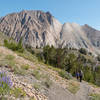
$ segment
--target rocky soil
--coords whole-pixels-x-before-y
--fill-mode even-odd
[[[53,69],[48,67],[48,66],[43,64],[39,62],[32,62],[24,58],[19,56],[15,53],[8,49],[4,47],[0,47],[0,71],[4,71],[6,72],[8,76],[10,76],[13,83],[13,88],[21,88],[26,94],[26,96],[22,98],[15,98],[13,95],[12,98],[14,100],[33,100],[90,100],[90,98],[89,94],[92,93],[96,93],[100,94],[100,88],[93,87],[93,86],[83,81],[84,82],[80,83],[76,80],[73,78],[69,80],[67,79],[65,79],[59,76],[57,71],[53,70]],[[16,74],[12,69],[13,67],[6,64],[4,65],[2,65],[2,61],[7,59],[4,58],[8,55],[12,55],[15,56],[14,60],[10,60],[13,61],[11,62],[16,61],[18,66],[21,67],[21,65],[26,64],[30,65],[30,67],[28,70],[22,71],[26,73],[22,73],[24,74],[17,72]],[[79,88],[76,92],[74,95],[70,90],[69,92],[70,85],[68,84],[78,84]],[[38,77],[33,75],[34,70],[35,71],[39,71],[38,75],[41,75],[39,76]],[[48,86],[49,83],[49,88]]]

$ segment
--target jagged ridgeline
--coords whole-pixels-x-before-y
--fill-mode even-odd
[[[75,49],[83,48],[88,49],[86,50],[90,51],[95,54],[99,52],[98,49],[100,46],[100,31],[98,31],[94,29],[87,25],[81,26],[75,23],[66,23],[62,25],[59,21],[54,18],[49,12],[37,11],[21,11],[23,12],[8,14],[7,16],[0,18],[0,31],[4,33],[8,36],[13,38],[13,39],[18,42],[23,36],[23,44],[26,45],[26,44],[32,47],[43,47],[47,45],[52,45],[55,47],[60,47],[77,48]]]

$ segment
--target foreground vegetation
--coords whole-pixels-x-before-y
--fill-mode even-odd
[[[54,48],[53,46],[49,47],[51,46],[47,46],[43,48],[43,52],[39,53],[38,55],[38,59],[42,61],[46,64],[48,64],[54,66],[54,67],[62,69],[68,72],[69,73],[71,73],[74,77],[75,75],[75,73],[80,70],[82,70],[84,74],[84,80],[88,82],[91,82],[95,84],[100,85],[100,68],[99,64],[98,66],[94,66],[96,65],[96,60],[93,59],[93,57],[92,53],[86,51],[85,49],[81,48],[79,51],[71,49],[70,50],[66,48],[63,49],[59,48]],[[65,73],[67,72],[62,71],[64,72],[59,72],[59,75],[65,78],[68,78],[68,75],[67,77]]]
[[[22,53],[24,50],[22,43],[22,39],[21,38],[17,45],[15,42],[9,41],[5,39],[4,42],[4,46],[5,46],[10,49],[14,51],[17,51]]]
[[[79,51],[74,49],[60,48],[54,48],[52,45],[51,47],[47,45],[47,46],[44,47],[42,52],[36,52],[29,46],[27,46],[23,48],[22,41],[22,39],[20,39],[19,43],[15,44],[17,43],[11,42],[13,41],[8,42],[8,40],[4,40],[4,46],[5,46],[10,49],[12,49],[12,50],[17,52],[17,54],[25,58],[34,62],[37,62],[33,58],[37,56],[38,60],[43,62],[44,63],[48,65],[55,66],[53,67],[62,69],[62,71],[58,71],[58,73],[61,77],[69,79],[69,75],[66,74],[66,70],[69,74],[70,72],[74,77],[76,73],[76,72],[80,70],[82,70],[84,74],[84,80],[95,84],[100,85],[100,68],[99,64],[95,69],[96,62],[93,58],[93,57],[92,53],[86,51],[85,49],[81,48]],[[29,66],[27,65],[22,67],[24,68],[23,69],[29,70]],[[9,56],[6,58],[10,59],[14,59],[13,57],[9,57]],[[99,55],[97,58],[98,62],[99,60]],[[15,68],[15,72],[17,73],[18,72]],[[40,77],[38,76],[40,75],[36,76],[36,77]]]
[[[0,72],[0,100],[7,100],[7,98],[5,98],[5,95],[12,95],[17,98],[21,97],[24,96],[22,97],[26,96],[26,93],[20,88],[14,88],[12,87],[13,83],[10,78],[10,76],[9,78],[5,72]]]
[[[91,100],[100,100],[100,94],[90,94],[91,98]]]
[[[72,93],[74,94],[77,93],[77,92],[80,88],[80,84],[78,82],[74,81],[70,80],[72,81],[69,81],[67,89]]]
[[[51,47],[47,46],[43,48],[44,49],[39,51],[39,48],[38,51],[40,52],[36,52],[31,48],[27,46],[27,48],[24,47],[23,52],[22,52],[16,48],[15,50],[11,49],[16,47],[14,46],[11,47],[13,48],[9,48],[9,44],[10,46],[12,42],[11,41],[6,43],[8,43],[8,46],[5,45],[5,42],[4,44],[6,47],[16,52],[17,54],[17,55],[13,52],[12,52],[9,54],[0,54],[0,59],[3,59],[3,61],[0,61],[0,65],[4,64],[4,66],[8,65],[7,66],[11,68],[10,71],[13,72],[14,72],[14,74],[22,77],[23,76],[28,75],[37,80],[37,83],[36,81],[32,83],[33,88],[38,91],[42,90],[42,88],[48,88],[48,89],[53,86],[53,81],[55,80],[59,81],[63,80],[62,81],[61,85],[67,78],[66,86],[65,84],[67,91],[68,89],[71,93],[76,94],[78,90],[79,92],[80,86],[80,84],[72,79],[71,81],[71,78],[73,78],[72,75],[75,76],[76,71],[81,70],[83,70],[84,74],[84,80],[91,82],[95,84],[99,85],[99,78],[100,74],[99,70],[99,66],[94,70],[94,66],[96,63],[93,58],[92,54],[88,53],[85,49],[81,48],[78,52],[78,50],[69,49],[65,48],[64,49],[58,48],[54,48],[52,45]],[[10,91],[11,95],[12,95],[17,98],[23,97],[26,95],[24,91],[23,90],[19,88],[15,88]],[[53,77],[54,79],[52,82],[51,77],[55,72],[55,75],[57,75]],[[99,96],[97,97],[94,95],[91,97],[95,98],[99,98]],[[21,58],[22,60],[22,62],[21,62],[17,59]],[[34,69],[34,64],[37,67],[35,68]],[[92,99],[95,100],[100,100],[98,99]],[[29,61],[26,64],[25,62]],[[20,44],[22,45],[21,41]],[[24,60],[26,61],[23,63]],[[52,71],[49,73],[47,72]],[[16,44],[17,46],[19,45],[17,44]],[[20,47],[23,48],[23,47],[24,46]],[[20,55],[22,57],[19,57]],[[24,59],[23,61],[23,58],[26,58]],[[25,59],[29,59],[27,60],[25,60]],[[41,81],[41,83],[38,82]],[[32,63],[32,67],[31,64],[31,63]],[[19,56],[17,56],[18,54]],[[5,64],[6,62],[6,65]],[[50,70],[51,69],[53,70]],[[60,76],[62,77],[59,77]]]

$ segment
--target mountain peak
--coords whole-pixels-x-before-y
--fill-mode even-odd
[[[33,10],[29,11],[27,10],[23,10],[22,12],[10,14],[0,19],[0,31],[4,33],[8,36],[13,38],[14,40],[18,42],[22,36],[23,38],[23,44],[25,45],[27,44],[33,47],[43,47],[47,45],[52,45],[55,47],[59,47],[59,43],[62,44],[62,47],[66,47],[77,48],[77,49],[81,48],[85,48],[89,50],[91,49],[89,48],[93,48],[93,51],[95,51],[94,48],[97,49],[100,47],[98,40],[99,42],[100,40],[100,31],[98,31],[86,24],[83,26],[80,25],[76,23],[66,23],[62,25],[59,21],[54,18],[50,12],[46,12],[46,13],[40,10]]]

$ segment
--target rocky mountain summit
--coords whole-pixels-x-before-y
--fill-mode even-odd
[[[56,42],[60,37],[60,33],[59,35],[62,26],[49,12],[45,13],[41,11],[23,11],[19,13],[14,13],[6,16],[0,19],[0,31],[5,33],[7,35],[14,38],[17,41],[19,41],[22,36],[23,38],[23,42],[24,44],[28,44],[32,46],[33,47],[37,47],[35,46],[42,47],[47,44],[57,46]]]
[[[66,23],[62,25],[59,21],[54,18],[49,12],[37,11],[21,11],[23,12],[8,14],[7,16],[0,18],[0,31],[4,33],[8,36],[13,38],[14,40],[18,42],[22,37],[23,39],[23,44],[26,45],[26,44],[31,46],[32,47],[42,47],[46,45],[52,45],[55,47],[64,47],[80,49],[78,48],[84,48],[91,52],[95,53],[99,52],[98,49],[100,46],[100,31],[97,30],[87,25],[81,26],[75,23]]]

